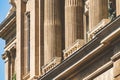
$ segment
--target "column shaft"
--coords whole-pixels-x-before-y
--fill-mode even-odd
[[[60,11],[60,0],[45,0],[45,10],[44,15],[45,13],[44,18],[44,51],[45,55],[44,56],[45,60],[45,64],[46,64],[54,57],[62,56],[61,55],[61,26]]]
[[[84,34],[83,29],[83,9],[82,0],[65,0],[65,48],[67,48],[74,42],[75,42],[76,39],[83,39],[83,32]]]
[[[89,5],[90,3],[89,14],[89,20],[90,26],[89,24],[90,28],[90,31],[95,28],[95,27],[102,19],[107,18],[108,18],[108,0],[90,0]]]

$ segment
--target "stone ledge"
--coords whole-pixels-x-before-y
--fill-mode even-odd
[[[79,39],[75,41],[71,46],[72,47],[66,48],[68,49],[63,50],[64,55],[64,59],[65,59],[74,53],[84,45],[84,40],[83,39]]]
[[[61,62],[61,57],[54,57],[50,62],[42,67],[42,73],[43,75],[52,69],[56,66]]]

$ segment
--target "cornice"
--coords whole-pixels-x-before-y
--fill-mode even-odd
[[[2,30],[6,25],[7,24],[11,21],[9,20],[12,20],[16,15],[16,11],[12,12],[9,16],[6,17],[4,21],[0,24],[0,30]]]

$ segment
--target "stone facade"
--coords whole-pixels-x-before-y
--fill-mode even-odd
[[[9,0],[12,7],[8,15],[4,21],[0,25],[0,37],[6,41],[5,49],[2,57],[5,62],[5,80],[120,80],[120,26],[119,28],[120,22],[120,15],[119,17],[120,12],[119,8],[120,8],[120,0]]]

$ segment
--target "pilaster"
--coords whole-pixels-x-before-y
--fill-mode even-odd
[[[39,45],[40,47],[39,39],[40,35],[39,34],[40,29],[39,26],[39,1],[42,1],[40,0],[29,0],[30,2],[31,7],[30,10],[30,80],[34,80],[35,79],[39,76],[40,72],[39,74],[40,69],[39,58],[40,58],[39,51]]]
[[[16,71],[16,79],[18,80],[22,80],[22,77],[24,73],[23,70],[24,72],[24,64],[23,66],[24,62],[24,58],[23,60],[24,56],[23,57],[24,53],[24,15],[26,8],[25,2],[24,2],[21,0],[16,0],[16,44],[17,42],[16,47],[17,52],[16,57],[16,67],[17,65],[16,69],[17,73]]]

